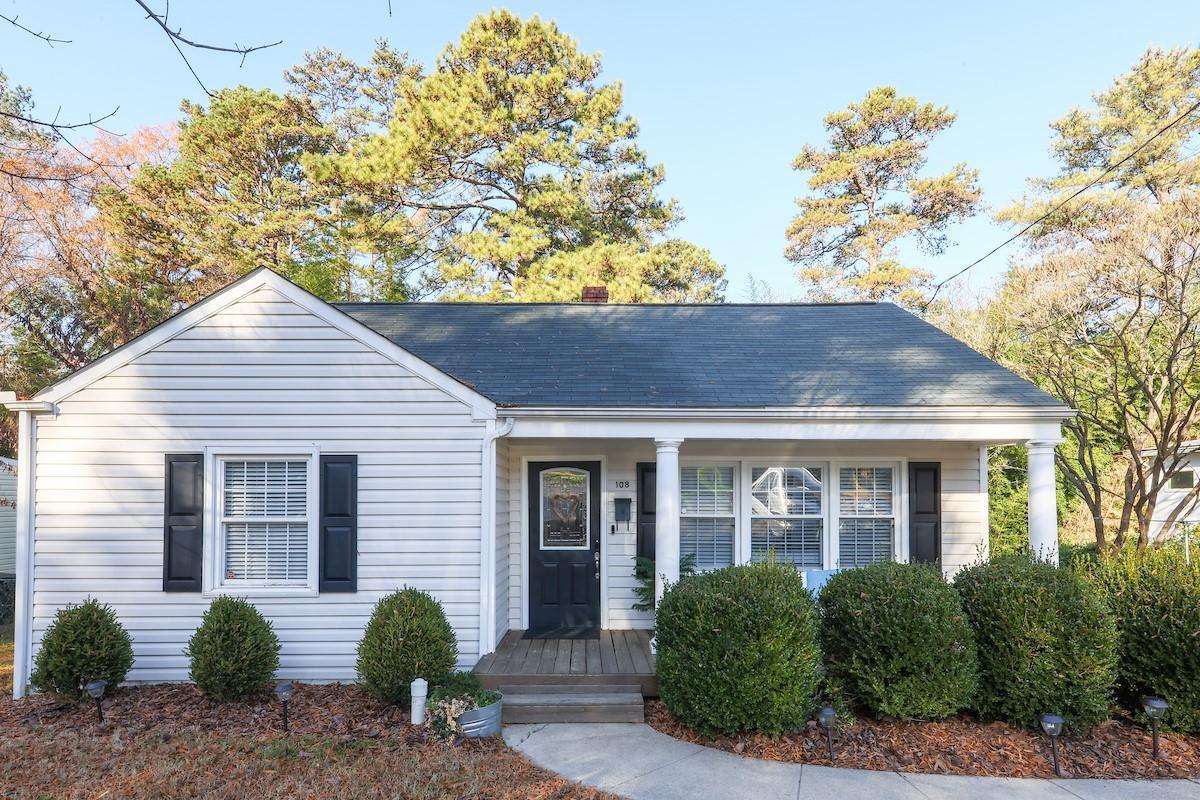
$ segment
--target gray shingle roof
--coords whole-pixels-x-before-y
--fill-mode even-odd
[[[1056,399],[929,324],[892,304],[686,305],[496,304],[454,303],[337,304],[337,308],[503,406],[702,408],[812,406],[1062,406]]]

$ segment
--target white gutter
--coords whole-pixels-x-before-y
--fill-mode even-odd
[[[16,578],[13,692],[14,699],[22,697],[26,694],[32,666],[32,589],[35,524],[35,487],[36,415],[56,412],[55,405],[45,401],[18,401],[12,392],[0,393],[0,403],[18,415],[18,446],[16,530]]]
[[[902,407],[882,406],[836,407],[825,406],[805,407],[800,406],[745,408],[715,407],[707,408],[635,407],[527,407],[497,408],[498,412],[510,417],[528,418],[549,417],[629,419],[633,418],[712,419],[945,419],[989,420],[1004,419],[1066,419],[1076,415],[1077,411],[1065,406],[1004,406],[914,406]]]
[[[495,600],[496,570],[495,558],[496,536],[494,521],[496,517],[496,440],[511,433],[515,421],[510,417],[500,421],[499,426],[493,421],[487,421],[481,448],[481,472],[482,488],[480,567],[480,613],[479,658],[495,650],[496,615]]]

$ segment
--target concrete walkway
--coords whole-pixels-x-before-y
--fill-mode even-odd
[[[679,741],[643,724],[554,724],[506,726],[503,739],[537,764],[567,778],[635,800],[716,800],[720,798],[762,800],[797,800],[841,798],[852,800],[1027,800],[1200,800],[1200,782],[1185,780],[1138,781],[1018,779],[928,775],[835,768],[758,760]]]

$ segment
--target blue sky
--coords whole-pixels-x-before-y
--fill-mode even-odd
[[[588,51],[603,54],[605,79],[624,83],[626,110],[641,122],[641,142],[653,160],[666,165],[667,193],[679,199],[687,217],[676,233],[709,248],[729,269],[731,300],[743,300],[746,275],[767,280],[784,299],[797,294],[793,267],[783,259],[784,232],[805,179],[789,163],[803,144],[822,141],[821,117],[884,83],[921,99],[947,105],[959,115],[957,124],[934,143],[929,168],[945,168],[961,159],[979,169],[988,206],[999,209],[1022,193],[1027,177],[1052,173],[1048,123],[1089,98],[1130,67],[1148,46],[1196,46],[1200,7],[1196,2],[944,2],[772,3],[606,2],[509,2],[502,7],[554,19]],[[174,120],[181,97],[200,99],[202,93],[164,36],[140,12],[133,0],[0,0],[0,13],[73,42],[52,48],[0,22],[0,65],[14,82],[32,87],[41,112],[71,120],[121,107],[109,126],[118,131]],[[170,14],[186,35],[203,41],[253,43],[283,39],[281,46],[252,54],[241,69],[235,56],[188,52],[209,88],[238,84],[282,87],[281,73],[307,51],[324,45],[364,60],[380,35],[426,64],[478,14],[497,4],[393,0],[389,18],[386,0],[254,0],[173,0]],[[956,247],[922,265],[940,275],[953,273],[1009,234],[984,215],[955,229]],[[1005,265],[1003,252],[971,273],[971,287],[986,286]]]

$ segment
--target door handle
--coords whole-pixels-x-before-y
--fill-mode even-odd
[[[598,580],[600,577],[600,555],[599,550],[594,551],[595,574],[595,578]]]

